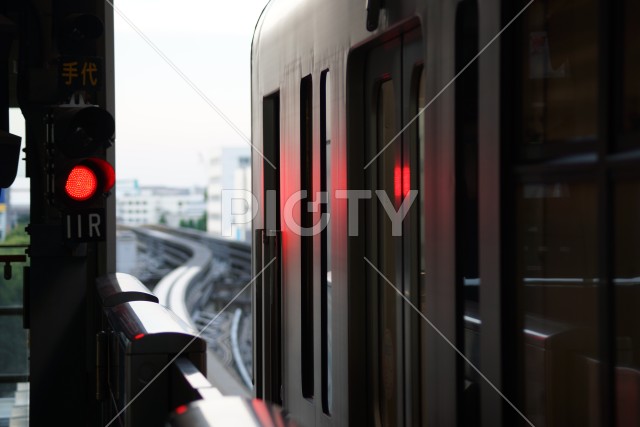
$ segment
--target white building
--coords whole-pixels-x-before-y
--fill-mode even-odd
[[[5,190],[0,187],[0,242],[3,242],[5,239],[8,231],[7,224],[7,207]]]
[[[116,230],[116,242],[117,246],[116,253],[116,271],[134,275],[138,274],[137,267],[138,269],[138,258],[137,239],[134,232],[126,230]]]
[[[251,184],[251,152],[249,147],[224,147],[215,151],[210,160],[209,184],[207,190],[207,231],[215,235],[242,241],[251,241],[252,200],[250,196]]]
[[[202,220],[205,213],[205,206],[204,189],[200,188],[185,189],[181,188],[156,187],[152,186],[144,187],[139,186],[137,180],[130,181],[117,181],[116,186],[116,219],[118,224],[133,226],[147,224],[162,224],[174,227],[178,227],[185,223],[191,222],[195,224],[198,220]]]

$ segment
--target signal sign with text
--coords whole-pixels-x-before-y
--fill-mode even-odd
[[[106,238],[106,217],[104,209],[96,209],[78,213],[65,214],[63,220],[63,240],[84,242],[95,241],[104,241]]]

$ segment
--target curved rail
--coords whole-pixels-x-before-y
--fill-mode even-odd
[[[228,281],[244,285],[251,280],[251,245],[247,243],[215,237],[201,231],[181,228],[179,229],[171,229],[171,232],[192,241],[196,241],[208,247],[218,257],[223,259],[227,267],[225,276]],[[239,344],[240,322],[243,314],[242,310],[236,310],[232,319],[230,335],[231,355],[238,374],[249,389],[253,388],[251,373],[242,357]],[[204,288],[201,301],[207,301],[211,298],[225,304],[228,298],[222,298],[215,294],[215,286]],[[251,299],[243,300],[241,295],[237,302],[248,306],[250,311]],[[152,226],[149,228],[157,230],[167,230],[161,226]]]
[[[248,387],[253,388],[251,377],[242,359],[240,352],[238,340],[238,334],[239,326],[242,315],[242,310],[238,308],[234,311],[234,316],[232,324],[231,337],[232,349],[234,361],[239,372],[243,380]]]
[[[214,292],[213,286],[209,286],[211,276],[216,275],[214,257],[223,258],[228,267],[228,273],[238,279],[249,281],[251,260],[250,245],[215,238],[203,233],[194,233],[187,230],[156,226],[131,228],[143,240],[152,240],[163,244],[162,256],[165,262],[175,268],[166,275],[158,282],[153,291],[160,303],[171,310],[195,330],[200,329],[192,316],[200,311],[202,306],[209,300]],[[237,348],[238,337],[232,335],[238,333],[237,323],[236,328],[231,331],[232,352],[237,371],[244,385],[228,373],[225,367],[211,350],[208,352],[209,380],[225,394],[249,396],[252,385],[251,378]]]
[[[160,303],[170,309],[192,327],[197,330],[196,326],[191,318],[190,314],[193,308],[193,302],[189,297],[196,286],[201,285],[200,281],[209,271],[213,256],[210,250],[201,244],[161,231],[142,228],[133,231],[149,238],[161,240],[166,245],[177,247],[188,254],[189,258],[158,282],[153,291],[158,298]]]

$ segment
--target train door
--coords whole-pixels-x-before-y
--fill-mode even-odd
[[[366,268],[367,322],[367,375],[371,382],[368,388],[369,417],[376,426],[420,425],[419,382],[419,361],[420,357],[417,313],[400,296],[406,296],[419,308],[420,253],[420,235],[419,194],[420,160],[423,151],[419,143],[419,129],[416,122],[406,127],[416,115],[420,92],[424,93],[424,87],[421,32],[419,28],[386,41],[367,52],[365,63],[364,89],[365,159],[370,162],[365,169],[365,182],[373,196],[366,206],[365,255],[372,268]],[[394,223],[393,215],[404,216],[401,227]]]

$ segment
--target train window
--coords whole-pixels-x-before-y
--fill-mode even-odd
[[[426,147],[425,132],[425,118],[423,116],[418,119],[418,146],[419,168],[419,200],[420,212],[419,216],[420,226],[420,238],[420,279],[421,309],[425,309],[426,305],[426,284],[424,280],[426,276],[426,216],[425,203],[426,187],[425,164],[426,159],[425,152]],[[418,85],[417,112],[426,105],[426,72],[425,67],[422,67]]]
[[[479,278],[478,171],[478,70],[477,62],[473,61],[467,70],[457,79],[455,96],[456,144],[456,256],[457,271],[456,275],[458,307],[458,341],[462,343],[462,348],[466,357],[476,366],[480,366],[479,356],[481,323],[479,313],[480,277]],[[456,73],[469,64],[478,52],[478,8],[476,0],[463,0],[458,6],[456,17]],[[480,378],[470,365],[460,358],[458,370],[465,373],[459,377],[462,402],[462,425],[467,426],[479,425],[480,413]]]
[[[616,312],[616,323],[615,382],[617,417],[617,426],[640,425],[640,414],[637,409],[637,398],[640,394],[640,329],[636,326],[640,324],[640,315],[638,309],[638,301],[640,301],[640,247],[640,224],[637,220],[640,216],[640,180],[618,184],[615,193],[615,254],[614,275]]]
[[[520,380],[524,413],[534,425],[588,425],[589,420],[596,419],[597,406],[592,400],[598,398],[599,383],[598,324],[598,299],[597,192],[594,184],[578,182],[556,182],[548,184],[524,184],[519,187],[517,195],[517,275],[519,294],[519,323],[522,327],[520,343]]]
[[[418,183],[417,187],[419,191],[418,196],[419,203],[418,222],[418,247],[417,251],[418,261],[418,281],[417,281],[419,300],[415,302],[422,313],[426,312],[427,296],[426,269],[426,216],[425,201],[426,187],[425,164],[426,159],[425,152],[426,147],[425,132],[425,119],[424,115],[417,119],[417,139]],[[415,415],[417,419],[426,420],[426,401],[427,393],[425,389],[427,385],[426,377],[427,373],[425,363],[427,352],[426,339],[422,339],[423,335],[421,331],[427,327],[421,318],[415,318],[421,326],[417,327],[415,332],[420,336],[419,343],[417,370],[416,374],[420,376],[422,384],[416,394],[415,403],[419,401],[420,405],[416,404],[412,406],[419,406]],[[416,86],[416,92],[415,115],[426,105],[426,71],[423,64],[418,69],[418,82]]]
[[[378,414],[382,426],[396,425],[398,410],[398,350],[399,346],[398,331],[398,312],[396,291],[384,282],[378,281],[376,289],[377,295],[377,310],[376,351],[378,355],[376,378],[380,379],[378,386]],[[397,134],[395,93],[393,80],[386,80],[379,85],[377,104],[377,146],[379,151]],[[392,234],[391,221],[385,213],[382,206],[378,206],[377,243],[372,247],[377,247],[377,264],[384,275],[397,284],[396,257],[398,253]],[[386,192],[390,200],[394,200],[395,208],[399,208],[401,192],[396,191],[400,177],[397,172],[398,150],[397,145],[384,151],[378,159],[377,188]]]
[[[365,203],[364,216],[367,231],[364,237],[363,248],[367,263],[375,267],[366,269],[366,333],[362,338],[366,345],[365,369],[371,381],[367,384],[366,397],[368,419],[363,422],[379,426],[420,424],[422,413],[421,399],[426,396],[422,389],[428,385],[415,380],[421,378],[421,353],[424,343],[421,339],[424,323],[417,313],[398,296],[406,296],[414,307],[422,304],[425,289],[420,284],[420,270],[425,267],[420,260],[420,208],[412,206],[404,212],[401,224],[393,225],[391,211],[399,212],[404,203],[418,205],[416,198],[421,192],[424,171],[418,163],[424,156],[424,117],[417,118],[418,108],[425,105],[421,31],[418,27],[367,51],[365,64],[364,119],[365,140],[362,147],[365,160],[370,159],[365,171],[366,189],[371,191],[374,197]],[[402,123],[412,123],[400,132]]]
[[[282,326],[282,305],[283,299],[282,278],[279,265],[282,260],[280,237],[281,224],[280,175],[280,93],[277,92],[263,99],[263,179],[264,225],[265,231],[261,248],[261,257],[256,260],[258,269],[274,259],[280,260],[262,276],[262,283],[254,285],[254,320],[254,388],[257,397],[282,404]]]
[[[637,143],[640,135],[640,79],[637,78],[640,73],[640,41],[637,34],[637,23],[640,16],[640,3],[636,0],[626,0],[624,3],[624,31],[623,52],[624,56],[623,63],[623,91],[624,95],[623,108],[623,133],[630,134],[634,141],[627,141]]]
[[[330,219],[321,236],[322,246],[321,269],[321,320],[322,373],[322,403],[323,411],[327,414],[331,414],[332,402],[332,299],[331,257],[332,253],[331,246],[331,224]],[[327,69],[321,76],[320,101],[321,105],[320,112],[320,133],[321,179],[321,192],[327,194],[327,202],[323,206],[322,213],[331,213],[331,200],[332,196],[331,173],[331,88],[330,74]]]
[[[313,270],[314,260],[312,235],[301,235],[301,242],[301,326],[301,346],[302,392],[304,397],[309,398],[313,397],[314,391],[314,338],[313,315],[314,308],[313,301]],[[307,196],[300,202],[301,227],[308,229],[313,226],[313,213],[308,208],[308,201],[313,201],[313,158],[312,133],[313,129],[312,120],[312,80],[310,75],[301,80],[300,91],[300,188]]]
[[[264,159],[263,163],[264,177],[264,193],[262,196],[265,203],[265,216],[264,221],[266,230],[281,230],[280,217],[280,177],[278,167],[280,160],[280,95],[279,92],[263,99],[263,141]],[[268,200],[270,190],[274,196],[275,200]],[[267,203],[273,203],[274,209],[267,205]],[[275,168],[270,166],[275,164]]]
[[[533,3],[527,10],[524,17],[521,52],[523,56],[521,71],[522,75],[522,135],[521,156],[527,159],[538,159],[572,152],[576,150],[593,149],[597,138],[598,110],[598,0],[544,0]]]

